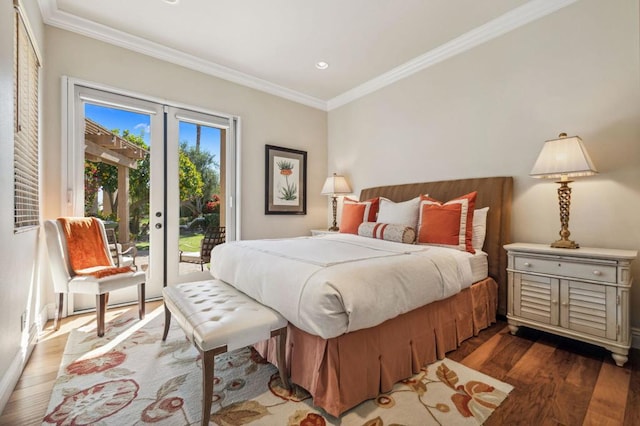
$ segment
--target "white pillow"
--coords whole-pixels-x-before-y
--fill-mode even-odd
[[[488,206],[483,208],[474,210],[473,224],[472,239],[472,246],[476,251],[481,251],[483,247],[486,235],[486,221],[489,208]]]
[[[380,200],[378,216],[376,222],[390,224],[401,224],[417,229],[418,219],[419,214],[420,196],[404,202],[399,202],[397,203],[380,196]]]

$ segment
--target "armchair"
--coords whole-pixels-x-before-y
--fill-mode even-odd
[[[44,225],[49,257],[50,265],[55,292],[58,296],[56,312],[54,322],[54,329],[58,330],[63,307],[64,295],[68,293],[95,294],[96,298],[97,324],[97,335],[101,338],[104,334],[104,320],[107,301],[109,292],[132,286],[138,286],[138,294],[139,318],[143,320],[145,313],[145,288],[146,274],[141,271],[134,271],[127,267],[117,267],[114,263],[109,250],[104,224],[100,220],[93,218],[60,218],[56,220],[46,220]],[[91,257],[83,253],[79,253],[71,260],[67,235],[74,239],[73,233],[78,228],[63,226],[74,221],[80,222],[84,225],[95,227],[96,239],[89,244],[93,246],[90,251],[94,251],[95,257],[103,260],[94,265],[85,264],[83,270],[75,269],[71,265],[78,265],[78,256],[83,263],[89,262]],[[99,243],[100,247],[94,245]]]

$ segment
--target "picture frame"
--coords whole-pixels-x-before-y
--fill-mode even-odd
[[[307,181],[307,153],[308,152],[266,144],[265,149],[265,214],[289,214],[306,215]]]

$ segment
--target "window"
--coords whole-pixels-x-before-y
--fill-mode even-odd
[[[18,0],[14,0],[15,13],[14,64],[14,231],[18,232],[39,225],[39,166],[38,129],[39,125],[38,102],[38,77],[40,65],[36,48],[30,33],[28,23]]]

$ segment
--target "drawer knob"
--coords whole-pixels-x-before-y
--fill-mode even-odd
[[[554,305],[557,305],[558,303],[558,301],[557,300],[553,300],[550,302]]]
[[[533,266],[532,265],[531,263],[527,262],[526,263],[525,261],[524,266],[529,267]]]
[[[598,270],[594,270],[593,273],[593,274],[597,276],[601,276],[602,274],[602,272]]]
[[[562,302],[562,306],[566,306],[565,307],[569,304],[566,302]]]

